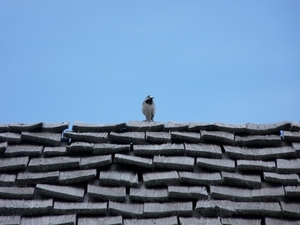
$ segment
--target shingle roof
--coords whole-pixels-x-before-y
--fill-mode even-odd
[[[58,224],[89,225],[93,224],[120,225],[152,225],[156,224],[167,225],[238,224],[259,225],[300,224],[300,123],[287,121],[271,124],[249,124],[240,125],[217,123],[168,123],[129,121],[128,123],[108,124],[87,124],[76,121],[70,131],[68,122],[54,124],[41,122],[32,124],[15,123],[11,124],[0,124],[0,224]]]

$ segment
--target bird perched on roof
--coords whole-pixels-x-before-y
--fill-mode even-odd
[[[155,104],[153,100],[154,97],[150,95],[148,95],[143,102],[142,107],[142,111],[145,116],[146,116],[146,120],[144,121],[153,121],[154,115],[155,115],[155,111],[156,109]]]

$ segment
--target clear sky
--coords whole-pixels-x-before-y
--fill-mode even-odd
[[[0,113],[0,123],[67,122],[114,123],[145,120],[141,110],[142,101],[149,94],[155,96],[157,111],[154,120],[160,122],[218,122],[238,124],[251,123],[271,123],[283,121],[300,121],[300,1],[254,0],[203,1],[199,0],[180,1],[176,0],[126,1],[38,1],[10,1],[0,0],[0,76],[1,80]]]

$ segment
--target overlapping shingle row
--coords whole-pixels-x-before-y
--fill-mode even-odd
[[[65,131],[69,127],[69,123],[51,124],[45,123],[0,125],[0,224],[142,224],[300,224],[300,124],[293,122],[283,122],[272,124],[254,124],[234,125],[218,123],[211,124],[203,123],[166,123],[129,121],[128,123],[110,124],[87,124],[75,122],[71,130]]]

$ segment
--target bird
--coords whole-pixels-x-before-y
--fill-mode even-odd
[[[153,122],[154,114],[155,116],[155,111],[156,109],[155,104],[153,100],[154,97],[150,95],[148,95],[145,99],[142,104],[142,111],[146,118],[145,122],[146,121]]]

